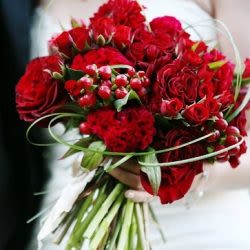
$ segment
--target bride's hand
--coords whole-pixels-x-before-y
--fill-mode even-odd
[[[132,160],[129,160],[120,167],[113,169],[110,173],[113,177],[117,179],[131,188],[125,192],[125,197],[136,202],[149,202],[152,200],[153,196],[146,192],[144,190],[141,184],[140,177],[140,170],[139,166],[136,161]]]

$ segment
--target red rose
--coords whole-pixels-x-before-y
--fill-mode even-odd
[[[219,111],[220,111],[221,105],[218,101],[219,100],[217,100],[212,97],[208,97],[207,99],[206,97],[205,103],[204,101],[205,107],[209,110],[209,114],[211,114],[208,116],[213,116],[218,115]]]
[[[170,203],[176,200],[180,199],[186,194],[190,187],[193,181],[194,177],[198,174],[202,172],[202,161],[197,161],[192,163],[181,165],[166,167],[161,168],[162,176],[161,184],[159,190],[158,194],[163,204]],[[162,133],[159,137],[157,142],[156,149],[163,149],[180,145],[195,139],[196,132],[186,129],[177,129],[173,129],[166,133]],[[181,149],[168,152],[162,154],[158,156],[159,161],[162,163],[186,159],[192,157],[196,157],[204,154],[204,149],[201,144],[195,143]],[[148,180],[147,176],[141,171],[141,178],[142,184],[146,191],[152,194],[152,189]]]
[[[181,24],[176,18],[169,16],[165,16],[163,17],[159,17],[154,19],[150,22],[150,26],[153,32],[158,32],[158,31],[167,33],[171,35],[175,35],[177,33],[182,30]]]
[[[133,66],[131,62],[116,49],[114,48],[109,47],[105,47],[103,48],[95,49],[91,50],[85,54],[80,54],[76,56],[73,60],[71,67],[72,68],[78,70],[84,70],[84,69],[87,65],[96,64],[98,67],[106,65],[111,65],[122,64],[129,65]]]
[[[210,82],[204,82],[200,85],[199,90],[199,96],[201,99],[205,97],[213,97],[214,95],[214,88],[212,83]]]
[[[231,62],[227,61],[224,55],[219,51],[215,49],[210,52],[205,54],[204,57],[204,61],[207,63],[205,64],[220,61],[225,61],[225,62],[222,66],[217,69],[213,69],[213,75],[212,82],[214,87],[214,91],[215,95],[217,95],[221,94],[225,91],[228,91],[232,89],[232,84],[234,76],[234,66]]]
[[[146,30],[142,28],[137,30],[134,35],[133,42],[131,45],[130,50],[127,55],[137,61],[140,61],[154,63],[154,61],[161,57],[166,55],[166,52],[173,50],[175,46],[175,42],[174,38],[170,35],[166,33],[158,31],[154,33],[152,32],[146,31]]]
[[[180,111],[183,107],[183,103],[177,98],[174,98],[170,100],[163,100],[161,104],[161,113],[166,116],[173,117],[175,117]]]
[[[184,115],[188,122],[189,122],[195,125],[199,125],[205,122],[209,117],[209,109],[203,104],[205,103],[197,103],[190,106],[184,111]]]
[[[250,58],[247,58],[244,63],[245,65],[245,69],[243,75],[243,79],[248,78],[250,78]]]
[[[21,119],[26,120],[24,121],[32,122],[41,117],[48,114],[52,113],[66,102],[67,98],[67,94],[64,90],[62,83],[52,78],[51,74],[45,70],[53,72],[60,72],[60,57],[52,55],[52,56],[43,57],[32,60],[28,65],[24,74],[19,81],[16,87],[16,100],[17,110]]]
[[[114,42],[117,47],[121,49],[125,46],[127,47],[128,46],[131,44],[131,28],[127,26],[121,25],[117,27],[113,37]]]
[[[73,42],[78,50],[80,51],[84,50],[85,47],[88,42],[89,45],[90,41],[89,30],[84,27],[76,27],[78,28],[71,29],[69,32],[69,33],[71,37]]]
[[[181,100],[184,104],[188,104],[192,103],[196,100],[197,96],[197,92],[199,81],[198,77],[196,75],[192,70],[193,69],[182,65],[182,62],[177,59],[172,62],[162,67],[157,73],[157,79],[158,83],[156,83],[157,86],[155,94],[161,96],[162,98],[167,100],[173,98],[177,98]]]
[[[86,43],[90,43],[89,31],[84,26],[82,27],[78,27],[64,32],[52,39],[49,43],[50,47],[52,47],[52,51],[55,48],[60,52],[69,57],[72,57],[73,49],[73,45],[75,45],[78,50],[82,51],[85,47]]]

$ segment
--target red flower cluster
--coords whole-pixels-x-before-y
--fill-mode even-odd
[[[96,111],[90,113],[87,117],[86,125],[91,130],[90,134],[94,134],[103,139],[108,149],[112,151],[119,152],[132,152],[138,150],[145,150],[152,142],[154,134],[155,134],[154,119],[153,115],[143,107],[132,107],[118,113],[113,109],[109,108],[105,109],[100,109]]]
[[[16,98],[17,108],[21,119],[31,122],[47,114],[54,113],[57,109],[70,102],[77,106],[76,110],[81,110],[80,114],[86,114],[86,122],[82,122],[79,127],[80,133],[93,135],[104,141],[109,151],[126,152],[145,150],[150,146],[156,149],[162,149],[179,145],[202,136],[213,133],[210,137],[199,143],[190,145],[184,149],[176,150],[162,154],[158,158],[160,162],[169,162],[198,156],[211,152],[215,152],[236,144],[246,135],[246,123],[245,108],[229,125],[226,120],[228,113],[234,111],[239,107],[245,93],[245,89],[241,87],[240,96],[235,103],[234,66],[216,49],[210,50],[203,41],[196,42],[191,40],[189,34],[183,30],[180,22],[174,17],[165,16],[156,18],[148,25],[142,13],[142,7],[134,0],[108,0],[90,20],[90,26],[76,23],[71,30],[65,31],[53,38],[49,42],[50,50],[53,55],[36,59],[30,62],[23,77],[19,81],[16,88]],[[179,166],[167,167],[162,168],[162,180],[159,192],[162,203],[169,203],[184,196],[191,184],[195,175],[202,171],[202,161]],[[238,166],[240,156],[247,150],[244,143],[239,146],[219,154],[211,160],[216,160],[220,162],[229,161],[232,167]],[[245,62],[245,70],[243,74],[243,84],[249,83],[250,75],[250,62],[248,58]],[[147,175],[142,174],[142,183],[147,191],[152,192]],[[77,118],[74,124],[79,125]]]
[[[131,38],[131,32],[132,32],[139,27],[144,25],[145,19],[141,12],[142,10],[137,1],[125,0],[115,1],[117,0],[111,0],[105,4],[100,7],[98,11],[90,20],[90,26],[95,40],[101,35],[106,39],[108,39],[112,36],[114,36],[114,40],[115,44],[119,47],[126,46],[130,44]]]
[[[72,57],[74,53],[74,49],[79,51],[83,51],[86,45],[90,44],[90,40],[89,31],[85,26],[81,27],[74,28],[68,31],[66,31],[55,37],[49,41],[49,46],[51,50],[56,52],[57,51],[68,57]]]
[[[96,64],[98,67],[106,65],[113,65],[120,64],[131,65],[132,67],[132,63],[123,55],[116,49],[111,47],[103,47],[105,48],[94,49],[89,51],[85,54],[79,54],[75,56],[71,65],[71,68],[78,70],[84,70],[87,65]]]
[[[38,58],[31,61],[27,66],[25,74],[21,78],[18,83],[16,87],[16,98],[17,110],[20,116],[20,119],[30,122],[32,122],[41,117],[48,114],[52,113],[56,110],[64,105],[68,99],[68,94],[60,87],[61,83],[53,78],[51,75],[51,72],[60,72],[60,65],[61,61],[59,57],[55,55],[56,56],[50,56]]]
[[[162,176],[161,185],[158,194],[163,204],[172,202],[183,197],[189,189],[193,181],[194,177],[198,174],[202,172],[202,161],[195,161],[197,162],[182,165],[167,167],[162,167]],[[157,135],[155,148],[157,149],[168,148],[181,145],[197,138],[197,131],[192,129],[176,128],[164,133],[161,132]],[[201,143],[196,143],[180,149],[168,152],[162,154],[158,157],[160,162],[169,162],[181,160],[199,156],[205,153],[204,147]],[[152,193],[152,189],[150,185],[146,175],[141,171],[141,178],[143,186],[148,192]]]

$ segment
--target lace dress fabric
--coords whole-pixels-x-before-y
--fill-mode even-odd
[[[163,206],[156,200],[152,204],[161,226],[167,238],[167,243],[163,243],[159,234],[154,224],[150,225],[150,231],[152,246],[154,250],[250,250],[250,244],[249,230],[250,222],[250,202],[248,190],[240,190],[219,192],[201,195],[203,190],[202,185],[209,185],[209,177],[201,176],[201,186],[192,193],[190,193],[183,199],[172,204]],[[210,16],[197,5],[190,1],[186,0],[143,0],[140,2],[148,8],[145,11],[148,21],[157,16],[171,15],[181,20],[184,27],[188,28],[188,32],[192,34],[193,39],[203,39],[209,42],[211,46],[216,45],[216,28]],[[57,146],[49,150],[48,166],[51,172],[51,176],[45,188],[49,192],[45,196],[41,210],[50,208],[60,191],[71,177],[71,170],[72,158],[62,161],[57,160],[67,149],[63,146]],[[54,21],[43,8],[38,8],[35,13],[33,26],[31,32],[32,45],[31,52],[31,57],[43,56],[48,54],[47,47],[47,41],[55,34],[61,32],[61,25],[66,28],[69,27],[69,17],[65,17],[61,24]],[[43,245],[43,250],[55,250],[64,249],[64,242],[59,246],[53,245],[50,238]],[[37,229],[34,233],[29,250],[37,249],[36,236],[39,226],[37,221]],[[59,131],[61,129],[60,125],[55,128]],[[85,21],[88,16],[85,15]]]

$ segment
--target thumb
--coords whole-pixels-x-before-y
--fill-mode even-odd
[[[125,192],[125,196],[126,198],[135,202],[149,202],[153,200],[154,196],[144,191],[132,190],[128,190]]]

